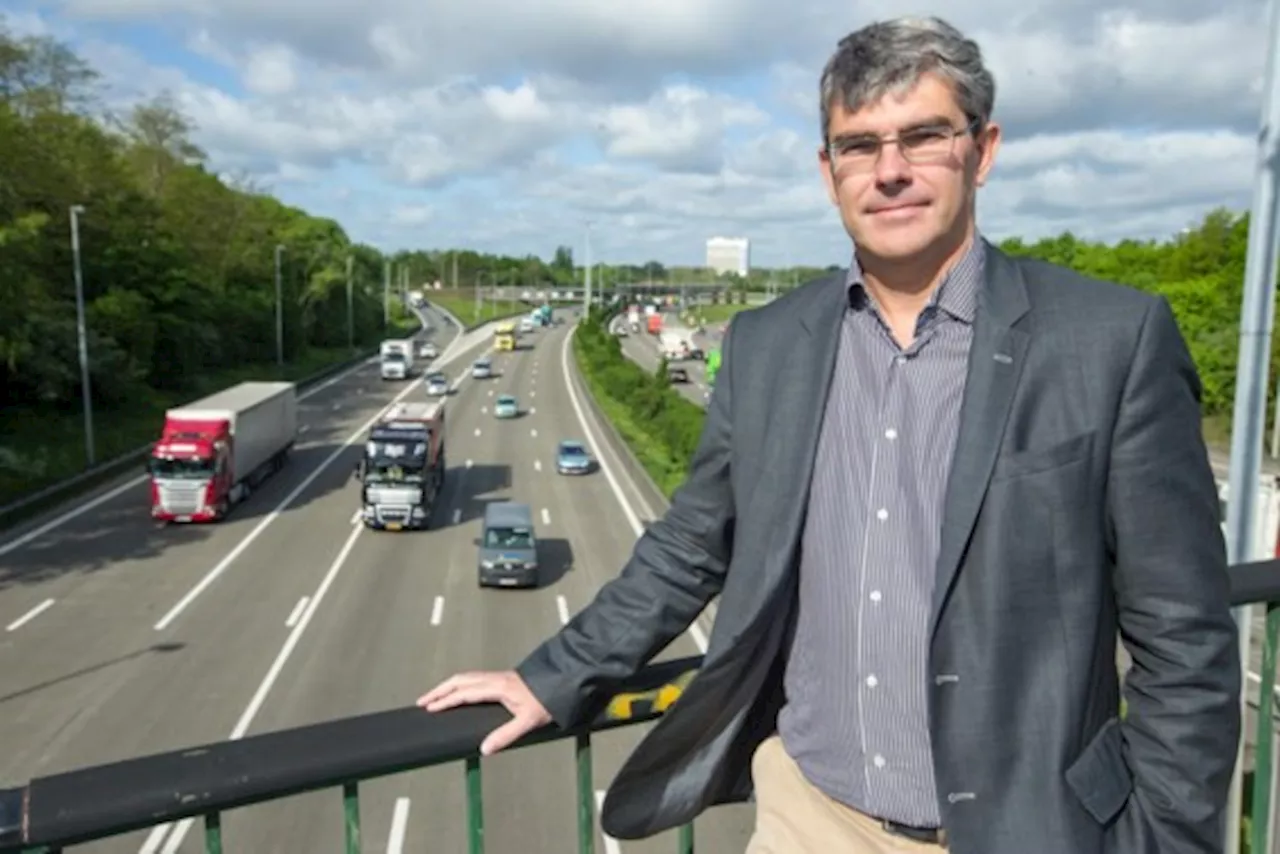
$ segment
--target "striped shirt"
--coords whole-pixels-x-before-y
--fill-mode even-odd
[[[943,280],[918,318],[915,341],[905,350],[895,340],[865,286],[855,258],[846,283],[850,299],[842,325],[836,367],[823,418],[801,544],[798,619],[784,677],[786,700],[777,724],[784,745],[811,783],[834,799],[872,816],[918,827],[934,827],[941,824],[927,717],[928,627],[946,484],[954,449],[985,252],[984,240],[978,237]]]

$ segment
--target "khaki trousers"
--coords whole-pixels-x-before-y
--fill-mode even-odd
[[[744,854],[945,854],[946,849],[938,844],[918,842],[886,831],[879,821],[832,799],[809,782],[785,750],[779,736],[774,734],[760,744],[753,757],[752,766],[756,808],[756,826]]]

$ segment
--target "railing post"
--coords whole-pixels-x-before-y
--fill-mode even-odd
[[[1280,608],[1268,602],[1267,607],[1259,690],[1259,698],[1255,742],[1255,766],[1251,815],[1251,850],[1257,854],[1267,854],[1274,827],[1274,751],[1273,747],[1275,719],[1274,715],[1277,654],[1277,643],[1280,638]]]
[[[206,814],[204,818],[205,832],[205,842],[206,854],[222,854],[223,849],[220,816],[219,812],[211,812]]]
[[[466,776],[469,852],[473,854],[484,854],[484,844],[483,795],[480,761],[479,757],[469,757],[465,760],[466,768]]]
[[[358,787],[358,783],[350,782],[343,785],[344,818],[346,850],[347,854],[360,854],[361,848],[360,835],[360,821]]]
[[[575,736],[575,750],[577,773],[579,854],[594,854],[595,829],[594,822],[594,793],[591,742],[590,732],[583,732]]]
[[[694,854],[695,847],[694,842],[694,824],[692,822],[678,827],[678,854]]]

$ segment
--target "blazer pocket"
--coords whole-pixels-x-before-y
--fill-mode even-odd
[[[1091,454],[1095,433],[1087,432],[1047,447],[1030,449],[1004,454],[997,458],[992,475],[993,481],[1019,477],[1046,472],[1061,468],[1086,458]]]
[[[1120,722],[1117,717],[1112,717],[1100,729],[1065,774],[1066,781],[1086,811],[1101,825],[1107,825],[1123,808],[1133,789],[1133,777],[1124,759]]]

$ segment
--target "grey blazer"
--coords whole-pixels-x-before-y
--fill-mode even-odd
[[[931,623],[929,711],[938,793],[952,854],[1185,854],[1221,851],[1222,818],[1240,729],[1238,697],[1241,686],[1216,490],[1201,433],[1198,375],[1165,299],[1013,256],[989,247],[946,506]],[[598,710],[603,692],[641,667],[689,626],[711,598],[720,594],[717,617],[702,670],[620,770],[603,807],[602,827],[615,838],[637,839],[689,821],[709,806],[749,796],[751,752],[773,729],[782,698],[782,669],[795,612],[799,542],[820,422],[833,371],[846,294],[838,273],[736,317],[724,341],[724,362],[688,479],[665,515],[640,538],[628,563],[568,625],[523,661],[517,670],[561,726],[573,726]],[[1126,682],[1127,718],[1120,720],[1115,648],[1118,631],[1134,659]]]

